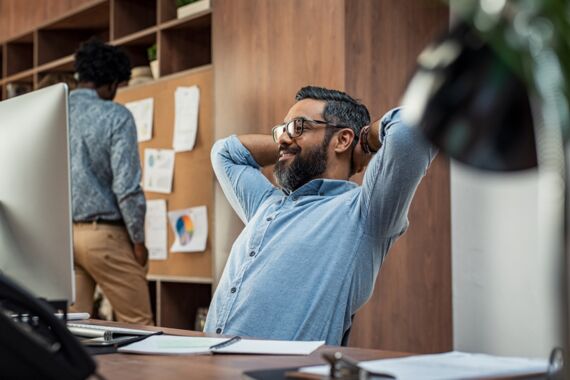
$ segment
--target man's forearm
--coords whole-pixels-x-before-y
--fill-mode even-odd
[[[276,163],[278,158],[278,145],[274,142],[272,137],[268,135],[254,134],[244,135],[238,136],[238,139],[251,154],[257,163],[261,166],[268,166]]]

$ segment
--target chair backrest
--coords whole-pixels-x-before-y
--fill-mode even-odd
[[[354,318],[355,314],[354,313],[351,317],[351,327],[348,328],[343,335],[341,342],[341,346],[346,347],[348,347],[350,333]]]

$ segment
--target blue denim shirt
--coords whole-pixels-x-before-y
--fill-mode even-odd
[[[135,122],[129,110],[119,104],[99,98],[95,90],[87,89],[77,89],[70,93],[69,106],[72,203],[73,221],[108,220],[124,220],[132,242],[144,242],[144,220],[146,209],[144,194],[140,185],[141,173]]]
[[[235,136],[216,142],[212,151],[213,167],[224,193],[246,226],[235,242],[211,304],[205,327],[205,332],[293,340],[324,340],[329,344],[338,345],[351,324],[351,317],[371,296],[379,269],[389,249],[408,226],[407,213],[415,191],[435,155],[435,150],[424,140],[419,131],[400,123],[400,109],[393,109],[382,118],[382,147],[369,163],[362,186],[343,180],[315,179],[288,194],[273,186],[262,174],[259,166],[248,151]]]

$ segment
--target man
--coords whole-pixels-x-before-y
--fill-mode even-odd
[[[144,220],[146,209],[144,194],[140,186],[141,172],[134,119],[126,108],[113,102],[118,86],[130,78],[130,63],[128,57],[119,49],[96,40],[91,40],[82,44],[75,55],[75,67],[78,77],[78,88],[70,93],[69,106],[72,199],[74,227],[74,258],[77,301],[71,310],[92,312],[94,287],[97,283],[109,300],[119,321],[141,324],[153,324],[146,275],[148,253],[144,244]]]
[[[285,123],[274,127],[272,136],[258,135],[232,136],[216,143],[212,151],[212,161],[216,175],[229,201],[246,225],[233,247],[209,311],[205,331],[221,334],[295,340],[326,340],[327,344],[340,344],[343,336],[350,328],[352,316],[371,296],[380,266],[389,249],[408,226],[407,213],[414,193],[436,152],[414,130],[400,123],[400,109],[393,110],[369,127],[370,120],[367,108],[343,92],[314,87],[304,87],[296,94],[296,102],[285,117]],[[260,172],[259,167],[275,163],[274,174],[280,188],[274,187]],[[362,170],[372,157],[361,187],[347,180],[353,173]]]

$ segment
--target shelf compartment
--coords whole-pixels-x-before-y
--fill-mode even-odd
[[[113,17],[112,27],[113,33],[112,38],[115,40],[157,25],[157,0],[115,0],[113,4],[112,19]]]
[[[148,281],[149,294],[150,300],[151,310],[153,317],[153,318],[155,325],[158,325],[158,319],[157,321],[158,312],[157,308],[159,303],[159,301],[157,297],[159,292],[159,282],[152,281]]]
[[[110,25],[109,20],[109,4],[106,0],[105,2],[98,2],[94,5],[45,25],[38,30],[38,38],[37,42],[38,58],[37,64],[42,65],[61,58],[65,57],[74,53],[82,42],[87,40],[92,37],[95,37],[108,42],[110,33],[109,32]]]
[[[134,34],[118,40],[112,41],[112,44],[118,46],[126,52],[131,62],[131,67],[142,66],[148,66],[149,64],[147,49],[157,42],[157,27],[152,27],[148,29]]]
[[[6,77],[8,77],[18,73],[32,69],[34,65],[34,39],[33,33],[28,33],[6,43]]]
[[[40,66],[37,69],[38,73],[51,72],[74,72],[74,55],[69,55],[64,57]]]
[[[164,76],[196,67],[206,65],[212,63],[211,24],[211,11],[205,11],[205,12],[191,16],[187,18],[173,21],[161,25],[159,57],[161,76]]]
[[[197,312],[199,308],[207,308],[211,301],[211,285],[199,283],[166,282],[161,281],[160,285],[157,289],[160,293],[158,297],[160,300],[159,314],[156,319],[160,321],[160,326],[165,327],[177,328],[194,330]]]
[[[5,94],[5,98],[9,98],[24,94],[28,92],[33,90],[34,84],[34,70],[31,69],[17,74],[7,78],[3,81],[4,85]]]
[[[74,59],[73,54],[41,66],[36,69],[37,75],[37,86],[42,85],[42,81],[47,75],[56,73],[57,74],[65,74],[69,76],[65,78],[61,77],[56,78],[59,80],[63,80],[67,83],[75,82],[73,78],[74,72]]]

